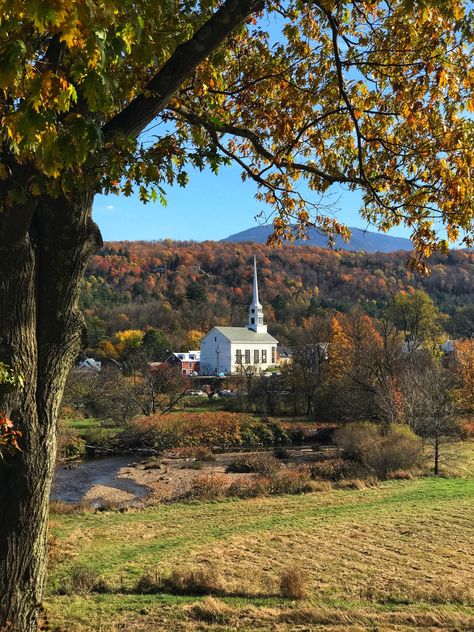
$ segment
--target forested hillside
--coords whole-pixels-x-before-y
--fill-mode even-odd
[[[291,246],[275,249],[259,244],[211,242],[195,243],[166,240],[159,242],[110,242],[91,260],[82,292],[82,303],[89,329],[89,346],[95,348],[99,342],[122,330],[155,327],[163,330],[177,348],[185,346],[214,324],[244,325],[251,294],[252,254],[257,254],[261,297],[270,331],[290,345],[298,329],[323,310],[347,311],[357,303],[368,313],[377,316],[393,295],[401,290],[409,292],[420,287],[430,294],[445,318],[445,330],[463,335],[462,329],[466,327],[465,308],[474,302],[474,254],[464,251],[451,251],[446,255],[437,255],[431,259],[431,276],[423,277],[408,270],[406,264],[408,253],[368,254],[360,252],[333,251],[314,247]]]

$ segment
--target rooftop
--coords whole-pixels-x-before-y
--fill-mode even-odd
[[[278,342],[274,337],[267,333],[258,333],[245,327],[214,327],[213,329],[218,331],[224,335],[230,342],[255,343],[267,343],[274,344]]]

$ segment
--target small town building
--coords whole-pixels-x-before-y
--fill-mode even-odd
[[[78,368],[85,371],[94,372],[99,372],[102,366],[102,362],[91,358],[86,357],[78,363]]]
[[[284,366],[291,363],[293,352],[289,347],[279,344],[278,343],[277,350],[277,360],[279,366]]]
[[[181,370],[182,375],[191,376],[199,375],[200,369],[200,350],[195,350],[193,351],[172,353],[166,360],[167,363],[173,366],[179,366]]]
[[[213,327],[206,335],[201,342],[201,375],[233,375],[241,373],[246,367],[252,367],[261,372],[277,365],[277,349],[278,341],[267,332],[267,326],[264,322],[263,308],[259,301],[256,261],[254,256],[253,299],[249,308],[248,323],[246,327]]]

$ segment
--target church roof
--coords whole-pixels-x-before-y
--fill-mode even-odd
[[[246,343],[266,343],[273,344],[278,342],[274,337],[267,333],[258,333],[246,327],[219,327],[221,326],[213,328],[223,334],[228,340],[235,343],[239,342]]]

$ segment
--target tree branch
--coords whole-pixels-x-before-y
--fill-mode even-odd
[[[103,126],[102,130],[106,139],[118,135],[137,136],[163,109],[177,90],[195,69],[202,62],[225,40],[227,36],[251,14],[263,8],[264,2],[260,0],[226,0],[223,4],[213,15],[194,35],[190,40],[178,46],[168,60],[159,71],[148,83],[139,95],[134,99],[118,114]]]
[[[331,184],[336,183],[360,183],[363,181],[358,178],[347,177],[342,174],[334,175],[320,170],[313,165],[296,162],[289,162],[283,158],[279,158],[268,150],[263,144],[256,133],[246,128],[222,122],[212,122],[202,117],[191,111],[174,105],[170,110],[191,124],[201,126],[209,132],[213,133],[230,134],[237,137],[245,138],[251,142],[258,154],[270,162],[280,167],[308,172],[315,175]],[[235,159],[235,155],[230,156]]]

